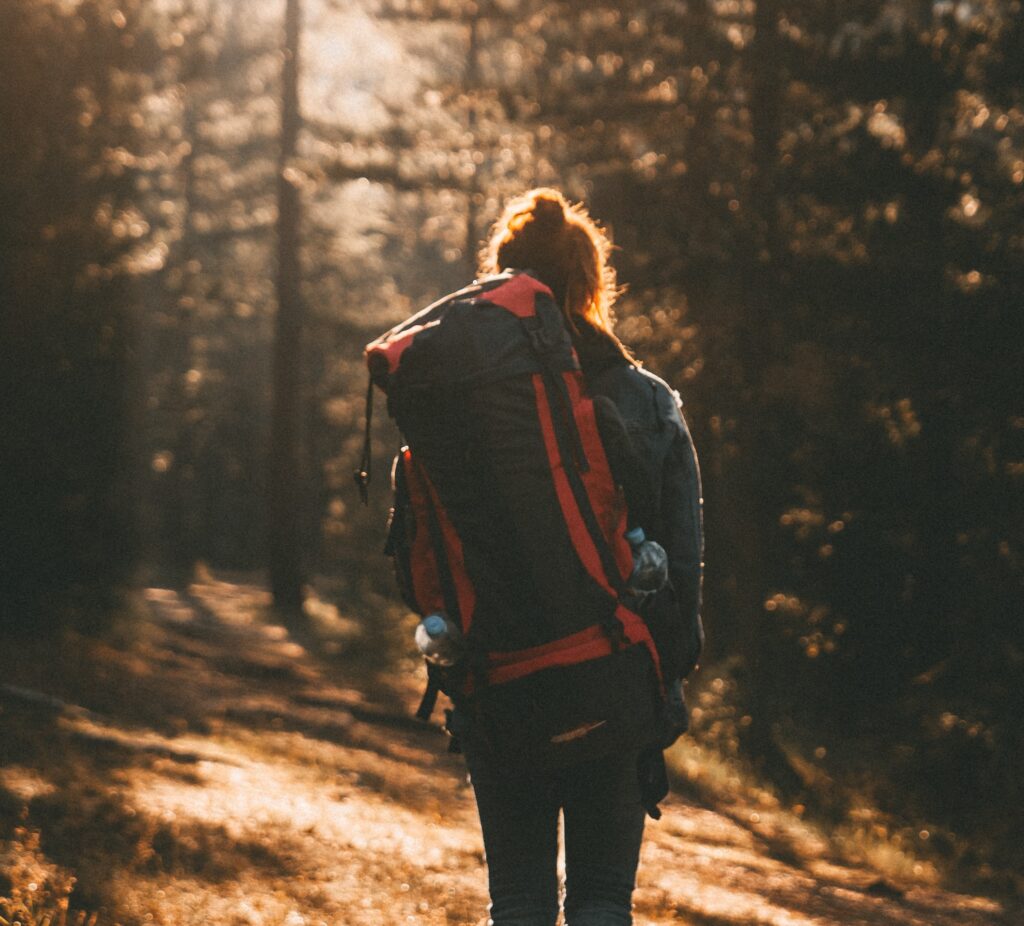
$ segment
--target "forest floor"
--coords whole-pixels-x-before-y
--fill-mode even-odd
[[[266,593],[256,586],[207,579],[183,593],[153,587],[145,593],[146,620],[121,643],[76,640],[44,651],[40,645],[4,654],[5,677],[0,682],[0,892],[0,916],[34,926],[65,905],[94,914],[97,926],[159,924],[170,926],[348,926],[485,924],[486,876],[481,841],[462,759],[446,754],[443,734],[411,719],[418,681],[314,656],[268,617]],[[838,858],[819,829],[782,820],[757,802],[719,801],[671,796],[661,821],[648,823],[635,898],[637,924],[708,926],[881,926],[1002,926],[1022,922],[995,900],[942,890],[934,876],[908,877]],[[17,902],[37,911],[12,916]]]

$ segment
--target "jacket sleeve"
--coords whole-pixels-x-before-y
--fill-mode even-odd
[[[703,646],[704,636],[700,614],[703,561],[703,539],[701,483],[696,452],[682,412],[679,397],[663,380],[633,365],[610,367],[590,379],[593,393],[609,397],[622,417],[640,463],[633,470],[641,475],[651,494],[651,514],[644,513],[642,527],[667,550],[672,588],[664,595],[655,595],[643,615],[658,639],[663,663],[671,674],[684,677],[697,665]]]
[[[658,398],[663,421],[672,428],[673,437],[663,464],[661,492],[661,517],[663,541],[669,560],[670,577],[674,587],[685,639],[682,656],[681,674],[685,675],[697,665],[703,648],[704,634],[700,612],[703,568],[703,537],[701,480],[697,455],[676,394],[666,388]]]
[[[633,441],[617,408],[609,398],[598,395],[593,400],[596,421],[602,444],[605,450],[613,479],[623,489],[629,514],[629,527],[650,526],[655,512],[654,498],[649,484],[644,475],[644,467]]]

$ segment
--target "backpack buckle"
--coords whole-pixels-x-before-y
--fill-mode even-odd
[[[563,331],[561,324],[556,328],[551,325],[545,325],[544,320],[538,315],[522,318],[524,328],[534,352],[542,356],[553,352],[561,346]]]
[[[625,629],[621,620],[616,615],[602,622],[600,626],[608,637],[614,653],[626,647],[629,642],[625,634]]]

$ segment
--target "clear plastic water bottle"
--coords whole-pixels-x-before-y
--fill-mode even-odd
[[[668,581],[668,567],[667,554],[661,545],[654,541],[647,540],[642,527],[635,527],[624,534],[632,549],[634,567],[628,583],[630,589],[640,594],[658,592]]]
[[[422,655],[430,662],[438,666],[447,667],[455,665],[463,655],[463,640],[461,632],[457,625],[441,612],[433,612],[422,619],[415,631],[415,643]]]

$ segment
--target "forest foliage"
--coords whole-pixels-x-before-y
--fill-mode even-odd
[[[698,733],[732,743],[793,795],[832,778],[910,819],[932,820],[973,869],[1008,870],[1022,861],[1008,808],[1021,806],[1024,525],[1024,17],[1019,0],[587,0],[227,0],[11,0],[0,6],[0,266],[5,354],[3,619],[33,632],[116,607],[116,591],[142,580],[186,584],[198,562],[218,569],[261,570],[290,555],[283,583],[324,582],[344,608],[393,593],[379,552],[387,467],[397,435],[377,422],[376,493],[363,511],[350,481],[363,435],[363,343],[397,319],[473,277],[477,247],[505,198],[531,185],[551,184],[584,201],[614,236],[620,281],[619,332],[649,367],[680,388],[703,466],[707,539],[705,614],[709,643],[705,672],[735,692],[726,716],[696,717]],[[295,516],[285,539],[270,533],[268,491]],[[283,451],[291,482],[267,464],[283,418],[293,425]],[[297,64],[297,91],[285,119],[289,62]],[[284,377],[291,397],[272,414]],[[286,7],[301,27],[286,35]],[[296,322],[283,348],[282,318]]]

